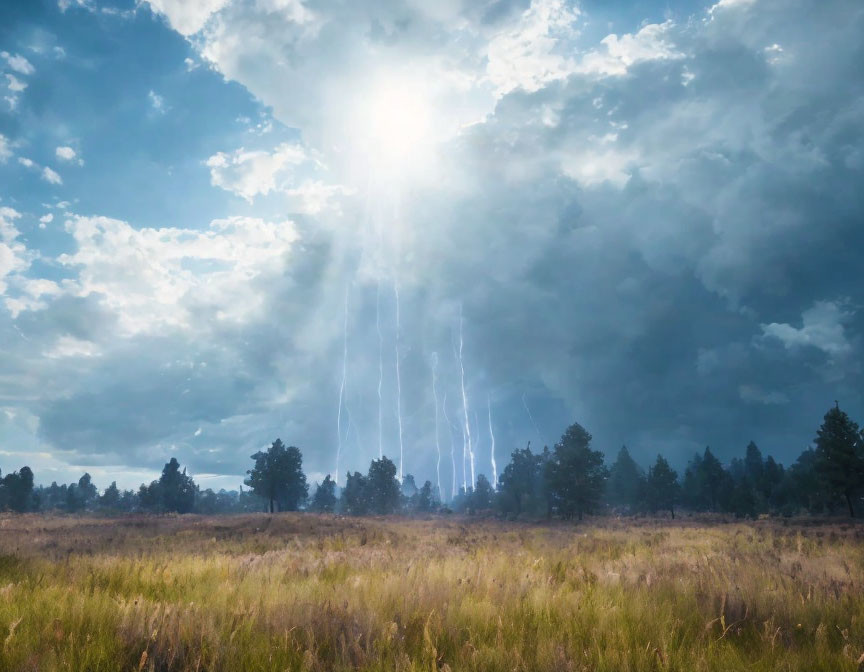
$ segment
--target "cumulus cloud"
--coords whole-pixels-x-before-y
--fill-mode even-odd
[[[74,149],[68,146],[58,146],[55,151],[57,158],[66,161],[73,161],[77,155]]]
[[[18,240],[20,233],[13,222],[21,217],[20,213],[10,207],[0,207],[0,296],[4,295],[8,287],[6,280],[14,273],[25,270],[29,264],[27,251],[24,245]]]
[[[57,185],[61,185],[63,182],[61,176],[55,171],[51,167],[45,166],[42,170],[42,179],[51,184]]]
[[[0,57],[6,60],[8,67],[19,74],[26,75],[31,75],[35,73],[35,69],[27,59],[19,54],[11,54],[8,52],[4,51],[0,53]]]
[[[760,325],[765,337],[777,339],[789,350],[796,350],[807,347],[814,347],[831,356],[840,356],[848,354],[853,350],[845,331],[844,324],[848,322],[852,316],[839,302],[819,301],[802,313],[802,326],[798,328],[786,323],[772,323]]]
[[[0,134],[0,163],[5,163],[13,154],[8,139],[4,135]]]
[[[283,142],[271,152],[265,151],[248,151],[242,148],[229,153],[220,152],[210,157],[205,163],[210,168],[211,181],[213,185],[234,193],[250,202],[258,195],[266,195],[272,191],[285,188],[292,182],[296,168],[308,160],[307,154],[301,146]]]
[[[66,229],[74,239],[77,250],[57,258],[60,263],[77,271],[77,281],[65,283],[65,292],[83,298],[98,296],[98,302],[116,316],[122,332],[127,335],[163,330],[167,328],[192,329],[204,311],[208,318],[218,321],[241,322],[261,307],[263,299],[254,290],[257,279],[277,271],[285,261],[296,235],[291,222],[271,223],[258,219],[238,217],[213,221],[207,230],[199,231],[178,228],[136,229],[125,222],[104,217],[71,216],[66,222]]]
[[[203,28],[210,16],[227,4],[229,0],[199,0],[192,2],[185,0],[147,0],[147,4],[155,11],[165,16],[172,28],[183,35],[188,36],[198,32]]]

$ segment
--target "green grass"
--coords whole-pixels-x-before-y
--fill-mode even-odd
[[[130,518],[118,520],[28,516],[0,516],[0,670],[245,670],[598,670],[754,670],[856,670],[864,648],[864,529],[853,525],[758,522],[750,524],[722,524],[691,521],[589,522],[579,525],[533,526],[495,521],[342,519],[330,516],[280,514],[272,516]]]

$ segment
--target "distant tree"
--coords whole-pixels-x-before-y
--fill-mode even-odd
[[[536,501],[538,485],[542,482],[541,461],[539,457],[530,450],[530,442],[525,448],[513,451],[509,462],[499,476],[498,493],[497,499],[499,507],[503,513],[517,515],[533,510]]]
[[[334,511],[336,506],[337,500],[335,493],[336,485],[328,474],[322,482],[318,486],[312,498],[310,507],[312,511],[330,513]]]
[[[606,492],[609,504],[630,514],[634,513],[641,509],[643,504],[645,484],[645,477],[641,469],[632,458],[626,446],[622,446],[615,462],[610,469]]]
[[[371,462],[367,476],[368,503],[370,512],[381,515],[392,514],[398,510],[400,503],[400,485],[396,477],[397,470],[395,464],[386,456]]]
[[[559,513],[566,518],[571,518],[575,515],[581,521],[583,514],[595,511],[603,495],[608,471],[604,465],[603,454],[590,448],[591,436],[581,425],[575,423],[567,429],[559,442],[555,445],[548,471],[549,486]]]
[[[850,419],[847,414],[836,405],[826,413],[814,443],[816,448],[816,469],[827,491],[833,496],[842,497],[846,504],[851,517],[856,516],[853,504],[854,499],[864,485],[864,447],[858,425]]]
[[[731,489],[732,484],[729,476],[719,461],[713,454],[710,447],[706,447],[703,455],[694,455],[685,472],[682,488],[682,494],[685,505],[689,508],[696,511],[719,511],[723,509]]]
[[[96,503],[98,496],[98,491],[96,487],[92,482],[90,474],[85,472],[79,480],[77,484],[76,492],[77,496],[80,500],[81,504],[80,509],[85,510],[92,508]]]
[[[99,504],[101,508],[109,510],[120,510],[121,494],[116,484],[115,480],[105,490],[99,499]]]
[[[495,494],[491,484],[484,474],[479,474],[475,486],[468,498],[467,507],[470,512],[489,510],[492,506]]]
[[[181,473],[179,461],[173,457],[164,467],[158,483],[158,494],[161,510],[167,512],[188,513],[192,512],[195,505],[196,487],[192,478],[186,474],[185,467]]]
[[[418,492],[418,488],[416,485],[414,476],[410,474],[406,474],[403,479],[401,485],[401,492],[403,496],[410,499],[412,497]]]
[[[668,510],[673,520],[675,517],[675,506],[679,500],[680,494],[680,486],[678,482],[678,476],[663,456],[658,454],[655,464],[649,467],[646,482],[646,489],[648,506],[653,513],[659,510]]]
[[[302,455],[299,449],[293,446],[286,448],[280,439],[277,439],[266,452],[258,452],[252,456],[256,466],[247,472],[250,476],[245,482],[255,494],[268,502],[271,514],[274,510],[287,511],[297,510],[308,496],[308,486],[302,468]]]
[[[145,484],[140,485],[137,495],[138,506],[144,511],[153,512],[159,511],[161,505],[159,487],[159,481],[152,481],[149,485]]]
[[[354,473],[348,472],[346,476],[346,484],[342,491],[341,498],[341,507],[344,513],[357,516],[368,514],[369,508],[369,502],[367,482],[367,477],[356,471]]]
[[[419,490],[411,497],[410,506],[411,510],[416,513],[430,513],[434,511],[438,508],[438,502],[436,493],[437,489],[432,486],[431,481],[427,480]]]
[[[6,474],[0,482],[0,502],[3,508],[7,508],[17,512],[27,512],[35,509],[34,492],[34,476],[32,471],[28,466],[24,466],[19,471]]]

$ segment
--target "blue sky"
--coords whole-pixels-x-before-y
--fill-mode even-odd
[[[860,257],[864,158],[864,8],[853,0],[721,0],[717,3],[512,0],[417,2],[262,0],[153,0],[139,3],[90,0],[4,2],[0,14],[0,470],[32,466],[41,482],[74,480],[86,469],[99,484],[137,485],[176,455],[205,486],[237,486],[251,454],[278,436],[301,447],[312,476],[363,468],[382,450],[420,478],[440,479],[445,495],[474,470],[492,475],[490,417],[499,468],[514,448],[554,442],[569,422],[580,421],[610,457],[623,442],[645,464],[660,450],[679,466],[707,443],[727,461],[752,439],[788,464],[809,443],[825,409],[835,400],[863,420]],[[466,402],[457,358],[461,314]]]

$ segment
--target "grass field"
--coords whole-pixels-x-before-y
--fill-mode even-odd
[[[864,650],[864,528],[850,524],[778,523],[726,524],[686,521],[589,521],[579,525],[536,526],[488,521],[344,519],[328,516],[282,514],[269,516],[127,518],[119,520],[31,516],[0,516],[0,670],[237,670],[611,670],[857,670]]]

